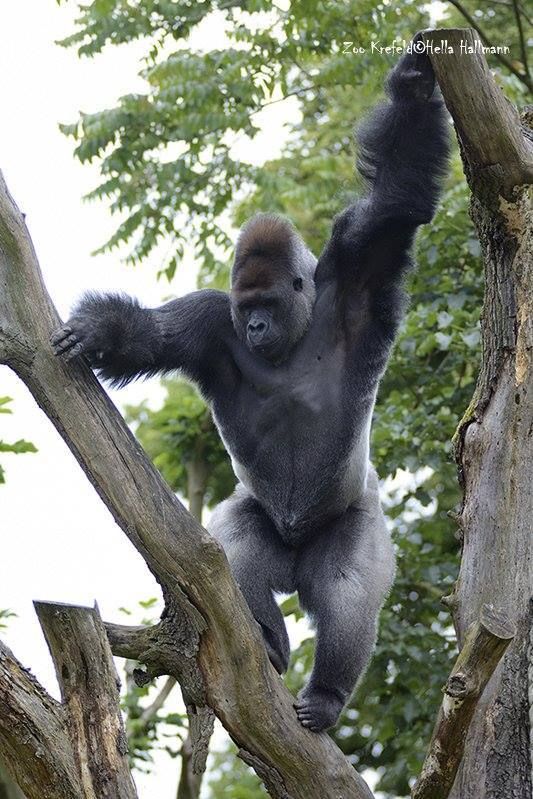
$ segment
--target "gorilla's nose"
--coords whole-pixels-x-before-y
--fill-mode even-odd
[[[248,332],[252,334],[264,334],[267,329],[267,325],[265,321],[259,320],[261,321],[249,322],[248,325]]]
[[[259,344],[268,331],[269,327],[268,320],[264,318],[264,316],[258,313],[254,312],[249,319],[247,326],[247,335],[251,343],[255,344]]]

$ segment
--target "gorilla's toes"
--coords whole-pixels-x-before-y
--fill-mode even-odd
[[[302,725],[314,732],[319,732],[330,728],[335,725],[343,706],[342,700],[335,694],[327,690],[308,686],[299,695],[295,705],[298,718]]]

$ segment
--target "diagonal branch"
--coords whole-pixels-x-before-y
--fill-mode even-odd
[[[451,789],[463,755],[465,740],[478,701],[495,669],[516,632],[516,628],[505,614],[488,605],[484,605],[480,620],[471,627],[466,636],[463,646],[444,688],[444,696],[421,774],[412,792],[413,799],[446,799]]]
[[[144,709],[139,720],[143,730],[146,730],[151,723],[155,720],[158,714],[162,709],[171,692],[172,692],[176,684],[176,680],[172,677],[167,677],[163,686],[151,704]]]

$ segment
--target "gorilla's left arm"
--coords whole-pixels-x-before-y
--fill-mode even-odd
[[[441,95],[436,87],[431,63],[426,55],[405,54],[389,75],[386,88],[391,101],[376,108],[359,130],[358,137],[360,152],[358,166],[370,189],[367,195],[341,213],[335,221],[331,238],[320,257],[315,276],[317,287],[335,280],[342,298],[366,296],[366,307],[385,322],[387,338],[394,335],[402,305],[401,280],[411,264],[410,251],[417,227],[431,220],[436,208],[449,154],[449,136],[446,110]],[[346,303],[339,303],[340,308],[346,307]]]

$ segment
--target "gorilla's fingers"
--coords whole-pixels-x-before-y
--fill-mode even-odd
[[[84,346],[82,342],[78,341],[66,354],[66,360],[71,361],[79,355],[84,351]]]
[[[67,332],[64,329],[55,334],[55,341],[52,341],[53,348],[56,355],[60,355],[65,353],[79,343],[79,338],[75,333]]]
[[[72,333],[72,328],[66,325],[54,331],[50,336],[50,341],[53,346],[57,345],[65,338]]]

